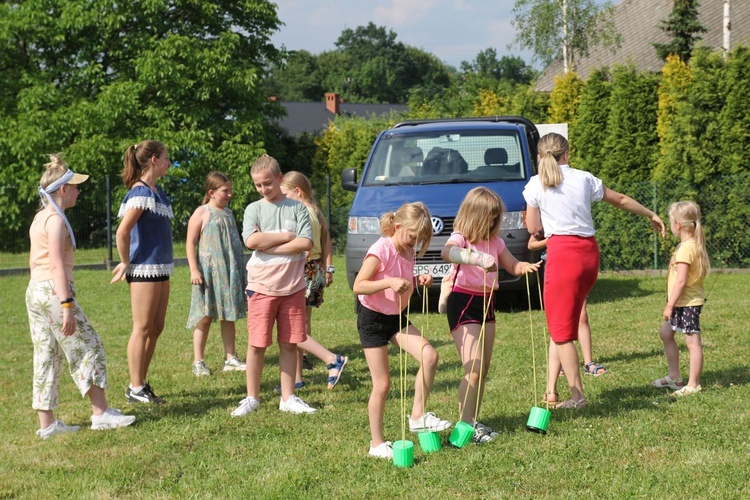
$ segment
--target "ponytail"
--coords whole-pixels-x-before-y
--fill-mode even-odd
[[[132,188],[133,186],[149,168],[149,160],[154,156],[158,157],[165,151],[166,147],[161,142],[152,140],[146,140],[126,148],[121,175],[124,185],[128,188]]]
[[[562,172],[558,163],[563,154],[569,151],[569,143],[562,135],[555,133],[549,133],[542,137],[539,141],[537,146],[539,158],[538,168],[540,181],[544,189],[557,187],[562,180]]]

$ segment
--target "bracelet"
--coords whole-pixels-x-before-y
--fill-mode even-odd
[[[74,303],[72,302],[65,302],[61,304],[62,309],[63,308],[72,308],[74,307]]]
[[[74,301],[74,298],[70,297],[61,301],[61,303],[62,305],[75,302]]]
[[[336,273],[335,272],[335,267],[331,265],[326,267],[326,272],[332,274]]]

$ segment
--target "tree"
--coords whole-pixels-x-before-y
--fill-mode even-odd
[[[275,96],[284,101],[296,101],[309,102],[321,100],[326,91],[323,87],[318,57],[305,50],[296,50],[288,53],[282,62],[276,66],[272,66],[267,69],[266,78],[264,85],[267,94]]]
[[[513,9],[515,17],[512,22],[518,33],[514,42],[522,49],[531,49],[536,60],[548,65],[556,58],[562,55],[565,72],[575,71],[575,62],[577,55],[588,55],[589,48],[601,43],[608,47],[617,47],[620,42],[620,35],[616,32],[612,19],[613,9],[609,3],[599,7],[594,0],[516,0]]]
[[[412,47],[407,46],[396,40],[397,35],[392,31],[371,22],[366,26],[361,26],[355,29],[345,29],[335,43],[337,50],[321,54],[320,68],[325,87],[330,91],[339,92],[345,99],[355,102],[372,102],[405,103],[411,89],[419,86],[435,84],[449,85],[448,68],[433,55]]]
[[[673,10],[666,21],[662,21],[660,28],[671,36],[671,41],[666,44],[654,43],[655,50],[660,58],[665,61],[670,54],[676,54],[684,64],[689,61],[694,44],[701,39],[698,33],[705,33],[706,29],[701,25],[698,19],[699,0],[674,0]]]
[[[520,57],[514,56],[502,56],[499,60],[495,48],[489,48],[478,53],[475,60],[469,62],[463,61],[461,64],[461,70],[465,77],[469,78],[473,75],[487,83],[488,80],[494,82],[485,86],[485,88],[496,88],[497,82],[504,81],[514,84],[530,84],[536,76],[536,71],[525,63]]]
[[[270,34],[280,27],[274,4],[267,0],[151,0],[147,2],[118,2],[111,0],[33,0],[0,4],[0,122],[0,186],[7,198],[29,206],[37,201],[36,190],[45,153],[64,151],[72,168],[92,175],[77,210],[84,218],[76,228],[81,244],[85,245],[92,227],[106,223],[100,218],[105,205],[104,174],[111,174],[116,182],[125,148],[142,139],[156,139],[165,143],[175,164],[181,165],[166,180],[178,222],[200,201],[203,177],[211,169],[226,170],[235,180],[235,199],[242,203],[252,194],[247,165],[263,151],[263,133],[266,98],[259,85],[263,61],[276,62],[279,53],[270,43]],[[3,232],[15,234],[29,222],[20,219],[14,202],[0,204]]]

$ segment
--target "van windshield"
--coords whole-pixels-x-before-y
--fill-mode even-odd
[[[383,137],[379,142],[363,182],[363,186],[453,183],[479,183],[527,180],[519,134],[515,131],[482,131],[441,132],[433,133],[395,134]]]

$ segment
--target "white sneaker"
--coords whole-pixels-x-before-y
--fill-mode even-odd
[[[211,372],[209,368],[205,365],[204,360],[200,360],[193,363],[192,371],[195,376],[210,376]]]
[[[392,461],[393,455],[392,443],[390,441],[386,441],[375,447],[372,446],[372,442],[370,442],[369,455],[374,457],[387,459]]]
[[[253,397],[249,396],[241,401],[239,407],[234,410],[231,414],[232,417],[240,417],[248,414],[255,410],[259,407],[259,401]]]
[[[91,417],[92,426],[91,427],[92,430],[98,430],[111,429],[128,426],[135,422],[136,417],[132,415],[123,415],[120,410],[108,407],[103,413],[97,416],[93,415]]]
[[[288,401],[283,401],[283,396],[280,400],[279,406],[279,410],[298,414],[307,413],[315,413],[317,410],[311,407],[306,403],[295,395],[291,395],[287,400]]]
[[[409,425],[410,431],[415,433],[426,432],[438,432],[449,429],[453,424],[449,421],[440,419],[432,412],[427,412],[421,417],[413,421],[409,416]]]
[[[71,426],[67,425],[60,420],[56,420],[46,428],[37,430],[36,433],[41,439],[45,440],[57,434],[77,432],[80,428],[80,426]]]
[[[229,359],[224,361],[223,371],[246,371],[246,363],[237,358],[236,354]]]

